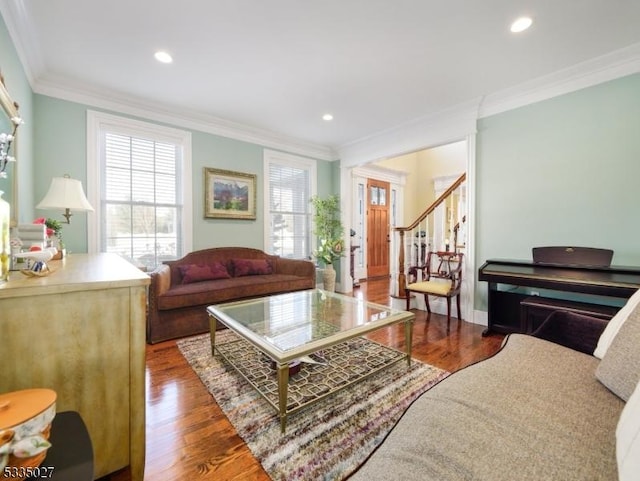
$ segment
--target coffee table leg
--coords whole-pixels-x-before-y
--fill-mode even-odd
[[[405,320],[405,340],[406,344],[407,360],[408,366],[411,366],[412,344],[413,319]]]
[[[281,429],[281,433],[285,432],[287,417],[287,399],[288,389],[289,367],[288,362],[283,364],[278,364],[278,380],[279,402],[279,412]]]
[[[210,330],[211,348],[212,356],[216,355],[215,354],[215,338],[217,325],[217,321],[215,317],[210,315],[209,317],[210,325]]]

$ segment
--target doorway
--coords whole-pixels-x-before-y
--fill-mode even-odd
[[[389,277],[390,272],[389,257],[390,229],[389,211],[390,189],[390,183],[374,179],[367,179],[367,190],[368,194],[367,211],[366,215],[367,221],[367,277],[372,278]]]

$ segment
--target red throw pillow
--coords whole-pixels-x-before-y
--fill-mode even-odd
[[[232,259],[231,264],[232,262],[234,277],[248,276],[253,275],[267,275],[273,273],[273,268],[271,260],[267,259]]]
[[[179,266],[182,276],[182,283],[185,284],[210,280],[231,278],[231,277],[227,270],[226,266],[220,262],[216,262],[209,264],[192,264]]]

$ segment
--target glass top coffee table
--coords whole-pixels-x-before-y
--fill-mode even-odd
[[[352,297],[317,289],[312,289],[248,300],[208,306],[213,356],[217,352],[250,382],[258,391],[278,412],[282,433],[286,429],[287,415],[345,387],[351,385],[404,358],[410,367],[411,361],[412,327],[415,316],[412,312],[398,310]],[[348,375],[348,381],[336,383],[317,396],[306,396],[302,402],[288,404],[288,396],[290,369],[302,362],[321,364],[323,354],[332,350],[348,349],[352,350],[372,348],[368,344],[375,345],[369,356],[374,358],[371,363],[363,362],[368,368],[356,376]],[[236,334],[239,341],[249,344],[270,362],[276,372],[272,382],[275,389],[270,389],[269,382],[257,381],[251,369],[260,369],[248,361],[246,354],[236,354],[240,350],[229,343],[216,345],[216,328],[219,321]],[[406,352],[402,353],[393,349],[369,341],[357,339],[371,332],[398,323],[405,323]],[[336,372],[335,376],[339,378],[342,374]],[[353,346],[359,342],[363,346]]]

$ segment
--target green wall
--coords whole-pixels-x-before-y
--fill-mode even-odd
[[[19,104],[19,113],[26,122],[18,129],[15,154],[17,161],[17,189],[20,200],[18,210],[18,223],[30,223],[33,219],[33,184],[32,180],[33,164],[33,138],[34,132],[32,90],[9,35],[4,21],[0,15],[0,72],[4,78],[5,85],[13,100]],[[0,179],[0,189],[7,194],[2,197],[10,202],[14,179],[13,175],[5,179]]]
[[[640,215],[638,211],[640,199],[640,73],[479,120],[477,142],[476,229],[476,270],[488,258],[531,259],[531,248],[536,246],[565,245],[609,248],[615,251],[613,263],[619,265],[640,265]],[[475,309],[486,310],[487,284],[477,283]]]
[[[233,245],[264,249],[264,237],[263,146],[184,128],[192,133],[192,186],[193,208],[193,249]],[[94,108],[85,105],[35,94],[35,130],[36,162],[35,197],[42,198],[48,188],[51,177],[67,174],[74,178],[81,179],[86,189],[86,111]],[[204,185],[203,172],[204,166],[257,174],[257,217],[255,221],[204,218]],[[71,225],[65,226],[64,237],[67,247],[73,252],[87,252],[86,215],[80,214],[73,217]],[[323,196],[333,192],[334,187],[332,162],[317,160],[318,174],[318,193]]]

